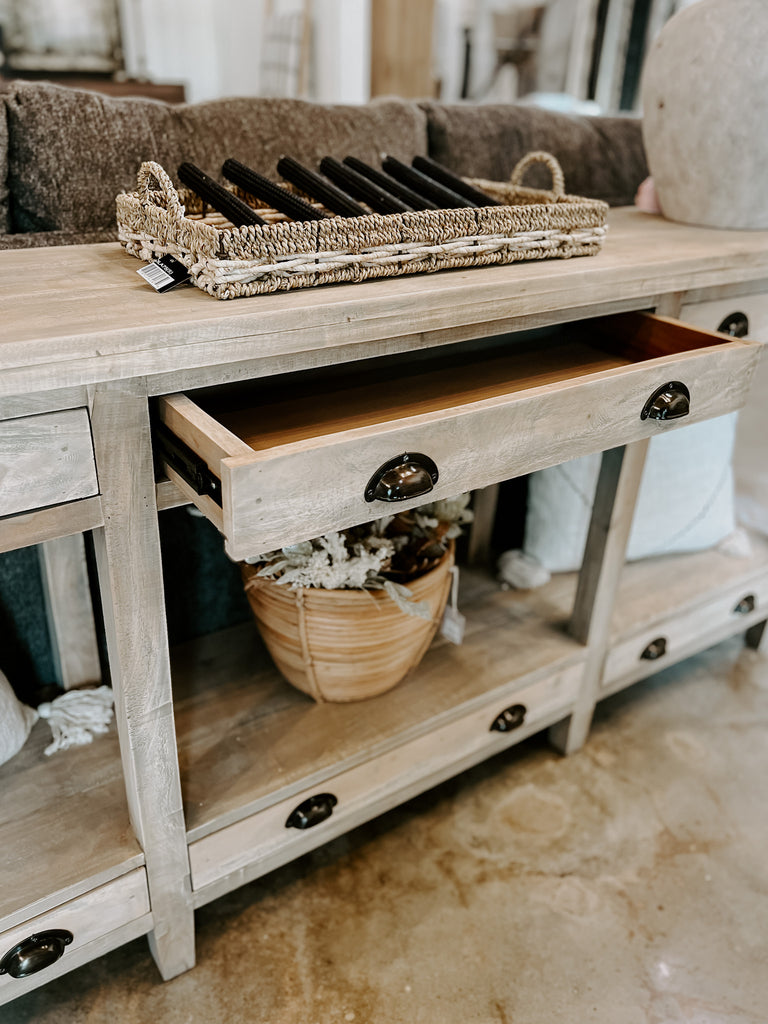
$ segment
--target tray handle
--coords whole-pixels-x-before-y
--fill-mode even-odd
[[[545,151],[532,151],[518,161],[511,174],[510,181],[512,185],[520,187],[524,176],[529,167],[536,163],[544,163],[548,168],[552,176],[552,186],[550,190],[555,197],[559,198],[565,194],[565,185],[564,174],[558,160],[551,154]]]
[[[154,180],[158,185],[165,201],[165,208],[174,220],[181,221],[184,217],[184,208],[181,203],[179,195],[169,176],[159,163],[152,161],[142,162],[137,177],[137,188],[139,199],[144,207],[155,206],[150,197],[150,192],[155,190],[150,187]]]

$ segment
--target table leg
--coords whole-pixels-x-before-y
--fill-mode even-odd
[[[154,928],[149,944],[164,979],[171,978],[194,965],[194,920],[174,722],[160,548],[146,391],[142,381],[99,386],[93,394],[92,420],[105,526],[93,532],[129,812],[138,839],[144,851]]]
[[[473,502],[474,518],[470,528],[467,555],[467,559],[470,564],[488,566],[491,555],[491,542],[498,501],[499,485],[495,484],[474,491]]]
[[[586,658],[581,690],[573,714],[567,719],[553,726],[549,733],[552,744],[563,753],[570,753],[582,747],[588,733],[598,695],[609,640],[613,607],[624,561],[637,496],[649,442],[644,439],[603,453],[588,535],[581,569],[570,627],[571,634],[587,647]]]
[[[82,533],[43,542],[38,549],[50,639],[59,683],[65,690],[85,684],[98,682],[102,678],[83,538]]]
[[[745,637],[746,645],[750,648],[764,654],[768,655],[768,629],[766,628],[767,622],[764,620],[755,624],[746,630]]]

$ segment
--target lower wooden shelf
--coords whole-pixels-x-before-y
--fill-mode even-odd
[[[565,633],[575,580],[531,596],[505,592],[486,574],[463,572],[460,602],[469,622],[462,646],[436,641],[421,663],[397,688],[375,699],[348,704],[317,704],[285,682],[272,666],[252,624],[194,642],[174,652],[173,667],[176,719],[193,881],[200,903],[285,861],[565,716],[569,715],[580,686],[584,649]],[[305,833],[284,828],[289,811],[309,794],[334,786],[343,796],[329,823]],[[514,703],[526,704],[525,721],[511,733],[490,731],[495,716]]]
[[[144,857],[129,822],[117,735],[113,724],[107,735],[95,737],[93,743],[46,756],[43,751],[52,738],[47,723],[38,720],[22,750],[0,768],[0,918],[0,933],[104,884],[144,864]]]
[[[351,704],[317,704],[291,687],[273,667],[251,623],[176,648],[172,657],[177,728],[193,890],[198,906],[298,856],[446,778],[571,714],[582,683],[585,650],[567,635],[567,625],[576,585],[576,574],[558,575],[546,586],[531,592],[502,591],[488,574],[463,570],[460,605],[467,618],[467,633],[461,647],[437,639],[419,666],[395,689],[378,698]],[[620,664],[619,672],[605,676],[601,697],[754,624],[768,615],[768,540],[753,536],[751,553],[737,557],[713,551],[628,564],[615,610],[614,629],[606,665]],[[297,830],[286,825],[292,811],[306,800],[330,794],[335,802],[318,827]],[[632,645],[663,627],[676,639],[655,661],[644,660]],[[516,703],[526,708],[522,725],[504,734],[490,729],[496,715]],[[749,611],[734,611],[740,596],[754,595]],[[632,667],[624,666],[629,647],[632,651]]]
[[[768,617],[768,538],[755,532],[744,533],[748,545],[742,554],[729,554],[720,549],[650,559],[625,565],[613,615],[613,627],[602,681],[601,698],[748,628]]]
[[[176,720],[194,902],[197,907],[325,842],[570,714],[581,690],[586,651],[568,635],[567,626],[576,586],[576,574],[556,575],[548,585],[531,592],[503,591],[487,573],[462,570],[460,605],[468,621],[463,645],[436,640],[420,665],[397,688],[378,698],[345,705],[317,704],[285,682],[272,665],[252,622],[176,648],[172,660]],[[37,977],[0,983],[0,1004],[153,928],[143,857],[129,825],[116,730],[88,745],[47,758],[48,726],[39,721],[22,751],[0,769],[0,953],[36,930],[73,924],[78,936],[63,958]],[[750,550],[737,556],[717,550],[638,562],[626,566],[618,595],[600,698],[768,617],[768,538],[750,535]],[[286,824],[296,806],[327,794],[335,801],[317,828],[295,829]],[[507,732],[491,729],[496,716],[514,707],[520,721]],[[652,661],[639,656],[646,645],[661,634],[667,638],[666,651]]]
[[[143,854],[130,825],[115,727],[89,744],[46,756],[43,750],[52,738],[48,724],[39,720],[22,750],[0,769],[0,959],[29,937],[51,929],[65,929],[73,935],[60,960],[23,979],[0,974],[0,1005],[152,929],[152,921]]]
[[[143,867],[138,867],[115,879],[28,921],[0,933],[0,959],[10,952],[12,959],[17,950],[24,961],[35,957],[35,948],[45,944],[52,932],[58,932],[67,942],[58,952],[59,957],[33,973],[20,977],[14,976],[14,960],[9,961],[9,970],[0,974],[0,1003],[6,1002],[123,944],[150,931],[152,926],[146,874]]]

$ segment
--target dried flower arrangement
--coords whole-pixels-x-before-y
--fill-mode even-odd
[[[464,524],[471,522],[473,514],[469,506],[470,494],[463,494],[451,499],[443,499],[339,532],[329,533],[308,541],[246,559],[247,564],[260,566],[257,576],[293,588],[383,590],[404,613],[430,619],[430,611],[427,603],[414,601],[406,583],[428,572],[438,564],[445,554],[451,541],[460,535]]]

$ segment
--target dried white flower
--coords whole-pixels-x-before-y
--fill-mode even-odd
[[[461,525],[472,520],[472,511],[468,508],[470,494],[451,499],[444,499],[398,515],[389,515],[363,526],[340,532],[333,532],[274,551],[245,559],[246,563],[262,565],[257,574],[284,586],[329,589],[383,590],[404,613],[430,618],[428,603],[414,601],[410,590],[402,584],[387,578],[386,572],[395,555],[407,557],[412,540],[417,539],[420,555],[425,544],[431,548],[456,537],[461,533]],[[392,535],[386,535],[391,526],[394,531]]]

